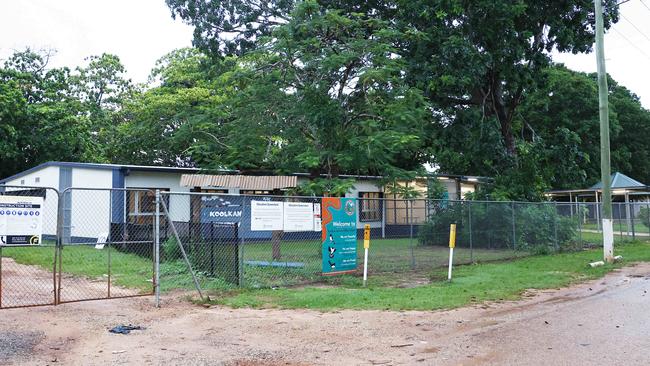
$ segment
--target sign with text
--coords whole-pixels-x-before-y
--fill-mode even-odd
[[[283,230],[283,216],[284,206],[283,202],[271,201],[251,201],[251,231],[270,231]]]
[[[37,245],[41,243],[42,235],[42,210],[44,201],[42,197],[32,197],[4,195],[0,197],[0,245]]]
[[[284,202],[283,223],[284,232],[290,232],[313,231],[314,227],[313,208],[313,203],[303,202]]]
[[[330,275],[356,271],[357,263],[357,230],[356,226],[357,216],[357,202],[355,198],[346,198],[328,197],[322,199],[322,269],[323,275]]]
[[[237,223],[241,221],[242,217],[242,204],[243,200],[241,197],[231,196],[203,196],[201,199],[201,222],[206,223],[210,223],[214,222],[221,223]]]

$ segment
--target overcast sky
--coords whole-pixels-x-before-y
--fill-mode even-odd
[[[145,82],[156,60],[166,53],[174,49],[191,45],[192,28],[171,18],[170,11],[163,0],[113,0],[109,1],[91,0],[0,0],[0,59],[4,59],[14,51],[30,47],[36,49],[57,49],[56,54],[50,65],[75,67],[84,63],[84,58],[106,52],[118,55],[127,68],[129,76],[136,82]],[[615,79],[638,95],[646,108],[650,108],[650,78],[648,72],[650,61],[650,0],[631,0],[621,6],[622,18],[605,37],[607,65],[607,70]],[[576,70],[588,72],[596,72],[595,54],[582,55],[558,54],[553,58]]]

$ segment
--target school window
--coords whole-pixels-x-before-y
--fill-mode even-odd
[[[140,224],[151,223],[156,210],[155,199],[155,189],[148,190],[135,190],[127,191],[128,212],[129,222]],[[169,195],[161,195],[164,202],[168,205],[169,199]],[[161,192],[165,191],[169,191],[169,189],[159,189]]]
[[[363,222],[376,221],[381,221],[382,217],[382,213],[383,203],[381,199],[383,198],[383,193],[379,192],[359,192],[359,220]]]

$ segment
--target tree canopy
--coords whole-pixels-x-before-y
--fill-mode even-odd
[[[540,200],[547,189],[584,187],[597,181],[599,174],[599,144],[597,87],[594,75],[575,72],[551,62],[550,51],[590,52],[594,37],[593,3],[588,0],[515,1],[453,0],[419,1],[273,0],[269,1],[227,0],[165,0],[174,15],[194,27],[194,47],[172,51],[157,62],[146,85],[136,85],[125,77],[125,69],[117,55],[95,55],[74,69],[48,67],[48,55],[27,50],[15,53],[0,69],[0,176],[6,176],[47,160],[88,161],[239,169],[246,172],[284,173],[305,171],[315,178],[325,175],[328,181],[315,180],[309,191],[318,192],[350,183],[337,177],[344,174],[383,175],[389,181],[421,174],[425,162],[448,174],[494,176],[491,198]],[[634,94],[610,79],[612,168],[642,181],[650,182],[650,150],[645,142],[650,136],[650,113]],[[618,20],[618,6],[615,0],[604,0],[606,28]]]

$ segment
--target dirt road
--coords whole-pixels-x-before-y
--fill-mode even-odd
[[[650,281],[650,263],[617,271],[603,279],[566,289],[529,293],[523,301],[491,304],[448,311],[419,312],[347,311],[325,313],[310,311],[233,309],[218,307],[207,309],[190,305],[179,300],[167,300],[162,309],[152,309],[150,299],[129,299],[67,304],[55,307],[0,310],[0,350],[0,364],[67,365],[326,365],[643,365],[650,363]],[[140,324],[148,329],[125,335],[110,334],[106,330],[116,324]]]

